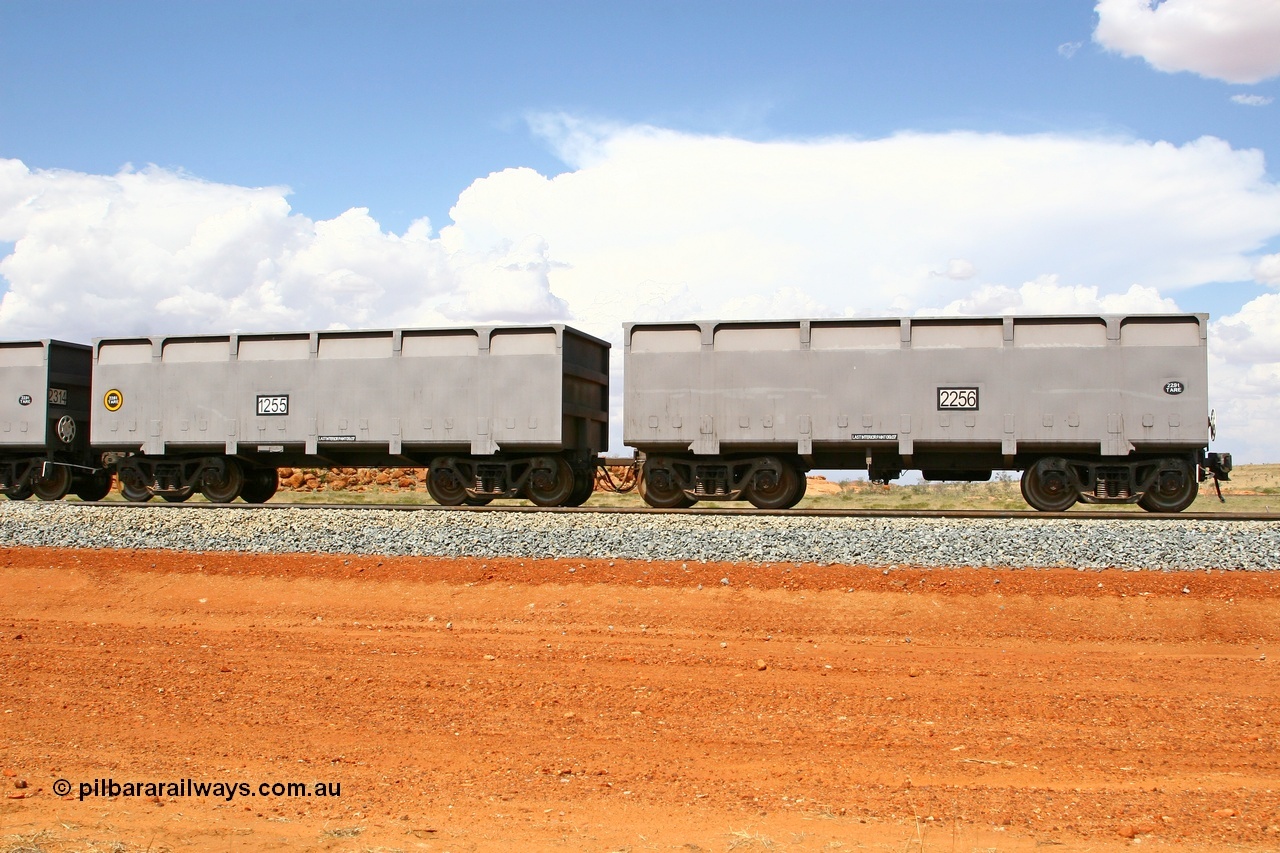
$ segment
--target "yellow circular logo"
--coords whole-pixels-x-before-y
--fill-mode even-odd
[[[111,389],[104,394],[103,402],[106,409],[111,412],[116,412],[123,406],[123,395],[118,389]]]

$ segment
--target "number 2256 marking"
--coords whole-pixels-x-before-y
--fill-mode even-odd
[[[979,393],[977,388],[937,388],[938,410],[977,410],[979,406]]]

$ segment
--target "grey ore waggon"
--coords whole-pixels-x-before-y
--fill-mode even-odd
[[[788,321],[634,323],[624,326],[624,442],[638,451],[640,493],[652,507],[684,508],[701,499],[746,500],[761,508],[791,508],[804,496],[806,470],[863,469],[883,482],[915,468],[932,480],[986,480],[995,469],[1020,470],[1023,496],[1036,510],[1061,511],[1077,503],[1137,503],[1149,511],[1176,512],[1189,507],[1206,478],[1227,479],[1231,455],[1206,452],[1214,430],[1207,400],[1206,314],[792,320]],[[567,326],[553,325],[106,338],[89,347],[55,341],[0,343],[0,495],[56,500],[71,492],[88,501],[105,497],[115,475],[125,499],[183,501],[199,490],[210,501],[265,501],[275,493],[278,466],[412,466],[429,468],[428,491],[441,505],[484,504],[496,498],[527,498],[539,506],[580,505],[590,496],[608,438],[609,344]]]
[[[987,480],[995,469],[1022,470],[1022,495],[1038,511],[1062,511],[1077,503],[1136,503],[1152,512],[1178,512],[1190,505],[1206,477],[1228,478],[1231,455],[1205,452],[1214,428],[1208,412],[1206,314],[1169,315],[1033,316],[631,323],[624,326],[624,442],[643,454],[642,495],[652,507],[688,507],[700,499],[747,500],[761,509],[793,507],[805,494],[805,471],[813,468],[866,470],[872,480],[887,481],[912,468],[932,480]]]
[[[126,498],[183,500],[198,489],[211,501],[265,501],[275,492],[278,465],[357,466],[411,465],[429,468],[428,491],[441,505],[484,504],[496,498],[526,497],[537,505],[579,505],[593,493],[596,456],[608,446],[608,343],[562,325],[385,330],[104,339],[94,341],[93,447],[111,453]]]
[[[524,497],[541,506],[581,504],[592,494],[597,455],[608,446],[608,343],[562,325],[537,326],[318,332],[96,339],[93,346],[92,447],[106,456],[127,500],[144,501],[154,496],[181,502],[198,490],[210,501],[265,501],[276,491],[278,466],[427,466],[429,494],[442,505],[484,504],[496,498]]]

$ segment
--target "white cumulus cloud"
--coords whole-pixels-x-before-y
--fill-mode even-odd
[[[1267,293],[1252,300],[1234,314],[1220,318],[1212,324],[1210,334],[1210,380],[1213,390],[1222,448],[1237,453],[1236,459],[1255,462],[1274,462],[1280,459],[1280,447],[1275,438],[1276,424],[1280,418],[1280,294]]]
[[[955,280],[967,280],[972,278],[977,274],[977,270],[974,264],[968,260],[953,258],[948,261],[946,269],[932,274],[942,276]]]
[[[1164,313],[1177,312],[1181,309],[1174,300],[1160,295],[1154,288],[1133,285],[1122,293],[1102,294],[1097,286],[1062,285],[1057,275],[1045,275],[1016,287],[997,285],[985,285],[937,310],[925,309],[922,313],[952,315],[1076,314],[1119,313]]]
[[[1267,106],[1273,102],[1273,97],[1253,94],[1237,94],[1230,97],[1231,102],[1241,105],[1258,107]]]
[[[958,133],[901,134],[885,138],[766,142],[688,134],[651,127],[596,127],[584,122],[543,117],[539,127],[572,168],[554,177],[516,168],[479,179],[461,194],[441,239],[513,242],[535,233],[547,242],[553,292],[567,301],[575,318],[603,332],[639,315],[665,316],[668,301],[685,315],[719,316],[749,302],[770,314],[808,305],[813,313],[867,314],[903,312],[950,303],[982,284],[1015,287],[1044,275],[1097,288],[1101,296],[1126,293],[1134,284],[1169,294],[1208,282],[1250,280],[1258,249],[1280,232],[1280,188],[1268,177],[1263,155],[1208,137],[1183,145],[1118,138]],[[805,304],[786,297],[787,288],[807,294]]]
[[[1280,2],[1269,0],[1100,0],[1095,7],[1099,20],[1092,38],[1103,47],[1127,57],[1141,57],[1158,70],[1169,72],[1189,71],[1205,77],[1236,83],[1254,83],[1280,74]]]
[[[1246,367],[1262,364],[1280,363],[1280,294],[1264,294],[1245,304],[1238,313],[1219,319],[1215,324],[1217,353],[1227,362]]]
[[[283,187],[249,188],[212,183],[166,169],[123,170],[116,175],[93,175],[57,170],[30,170],[18,160],[0,160],[0,239],[14,244],[14,250],[0,261],[0,273],[8,287],[0,303],[0,328],[7,337],[58,336],[81,340],[106,335],[258,329],[559,318],[567,314],[564,304],[550,293],[545,245],[533,237],[491,242],[479,249],[450,247],[421,219],[401,235],[384,232],[363,208],[352,209],[332,220],[316,221],[290,211]]]
[[[1258,261],[1253,270],[1255,280],[1265,285],[1280,287],[1280,253],[1262,256]]]

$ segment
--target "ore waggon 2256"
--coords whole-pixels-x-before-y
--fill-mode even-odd
[[[1190,505],[1206,476],[1228,477],[1230,454],[1208,453],[1207,315],[976,317],[800,320],[796,321],[631,323],[624,326],[624,442],[644,454],[643,496],[652,506],[685,507],[701,499],[746,500],[761,508],[793,507],[803,496],[807,469],[865,469],[873,480],[886,481],[914,468],[931,480],[987,480],[995,469],[1020,470],[1024,499],[1037,510],[1062,511],[1077,503],[1137,503],[1149,511],[1178,512]]]

